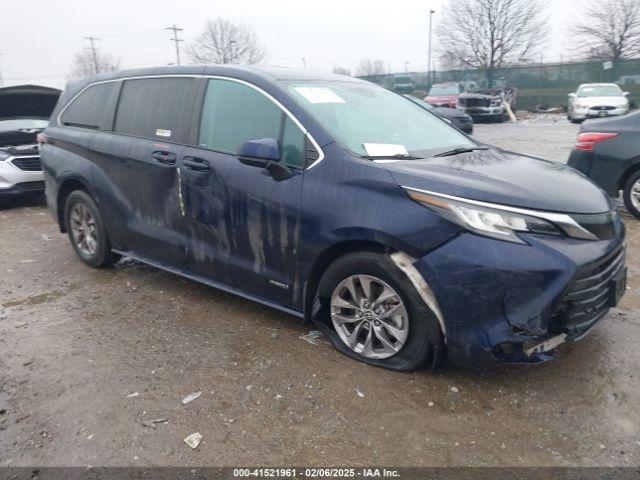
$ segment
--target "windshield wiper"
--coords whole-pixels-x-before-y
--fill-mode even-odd
[[[452,156],[465,153],[469,153],[475,151],[489,150],[489,147],[463,147],[461,148],[457,148],[434,155],[434,157],[441,157]]]
[[[419,157],[411,155],[403,154],[396,154],[394,155],[369,156],[362,156],[362,158],[372,160],[388,159],[407,160],[412,160],[423,159],[423,157]]]

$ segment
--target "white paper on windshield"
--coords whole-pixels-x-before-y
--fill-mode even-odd
[[[303,96],[308,101],[313,104],[342,103],[346,103],[344,99],[343,99],[331,89],[326,87],[295,87],[295,90]]]
[[[374,157],[392,157],[396,155],[409,155],[408,151],[404,145],[394,144],[365,143],[364,143],[362,143],[368,155]]]

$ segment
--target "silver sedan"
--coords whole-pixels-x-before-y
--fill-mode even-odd
[[[576,93],[570,93],[568,101],[568,119],[575,123],[580,122],[589,118],[598,118],[628,114],[629,108],[628,92],[623,92],[619,86],[613,83],[607,84],[581,84]]]

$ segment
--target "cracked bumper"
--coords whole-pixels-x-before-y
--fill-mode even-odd
[[[612,293],[616,286],[626,272],[624,265],[624,229],[611,240],[587,241],[554,237],[526,236],[530,245],[514,244],[468,234],[463,234],[417,261],[414,265],[427,281],[439,303],[447,330],[447,357],[452,363],[475,368],[489,368],[501,363],[517,363],[522,364],[541,363],[553,359],[553,350],[564,341],[578,340],[588,333],[606,313],[619,296],[612,300]],[[591,310],[584,310],[583,305],[590,306]]]

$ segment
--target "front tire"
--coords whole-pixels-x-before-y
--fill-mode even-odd
[[[343,256],[334,262],[323,275],[319,290],[319,298],[321,306],[320,318],[325,331],[339,351],[362,362],[398,371],[410,371],[420,368],[434,359],[434,353],[444,351],[443,338],[436,316],[426,305],[411,282],[387,255],[371,252],[360,252]]]
[[[627,209],[635,218],[640,219],[640,170],[632,175],[627,181],[624,187],[623,194],[623,199]]]
[[[113,253],[103,219],[95,202],[86,192],[78,190],[71,193],[67,198],[65,204],[65,223],[70,241],[76,253],[84,263],[94,268],[109,266],[114,264],[120,259],[120,255]]]

